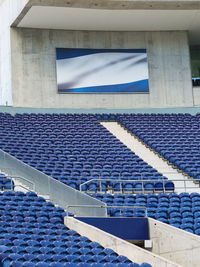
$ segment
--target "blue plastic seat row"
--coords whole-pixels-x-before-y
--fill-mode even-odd
[[[7,176],[1,173],[0,174],[0,190],[12,190],[14,186],[14,184],[12,180],[12,179],[5,177]]]
[[[0,194],[0,207],[1,211],[0,216],[0,264],[5,267],[10,266],[57,266],[66,266],[68,265],[73,266],[73,264],[77,266],[81,263],[86,264],[93,264],[97,263],[106,264],[124,264],[134,266],[132,262],[125,256],[119,255],[110,249],[106,249],[96,242],[93,242],[86,237],[80,236],[77,232],[66,227],[63,221],[64,212],[62,208],[56,207],[50,201],[49,204],[52,209],[48,210],[48,203],[43,198],[39,197],[33,192],[26,193],[10,191],[6,191]],[[38,199],[38,203],[46,203],[47,208],[42,210],[40,206],[37,211],[31,211],[29,205],[27,210],[24,210],[26,202],[27,204],[37,203]],[[16,203],[17,210],[13,212],[13,204]],[[15,202],[16,198],[19,201]],[[2,203],[6,205],[1,205]]]
[[[193,116],[189,114],[118,114],[116,117],[116,121],[120,122],[122,125],[139,138],[163,157],[178,168],[189,175],[191,177],[196,179],[200,179],[200,168],[199,170],[200,158],[199,143],[200,139],[199,124],[199,114]],[[112,120],[109,116],[107,120]]]
[[[143,193],[134,195],[130,194],[116,194],[114,195],[106,193],[102,194],[98,193],[90,195],[106,203],[108,207],[107,210],[107,214],[112,217],[145,217],[145,208],[146,206],[148,216],[155,219],[177,227],[195,234],[200,235],[200,204],[199,200],[200,194],[196,193],[184,193],[178,194],[174,193],[168,194],[164,193],[156,194],[143,194]],[[192,203],[198,203],[198,205],[192,205]],[[189,201],[191,205],[187,205]]]
[[[2,133],[0,137],[0,148],[28,164],[62,182],[78,189],[83,179],[89,180],[94,177],[98,177],[114,179],[125,179],[129,180],[146,179],[150,180],[154,179],[161,180],[166,179],[163,176],[137,156],[98,122],[97,114],[17,114],[13,117],[7,116],[3,116],[4,120],[1,121]],[[154,182],[145,185],[147,191],[155,190]],[[130,185],[126,184],[126,190],[132,190]],[[71,183],[71,179],[76,179],[76,182]],[[116,115],[109,116],[114,120]],[[119,176],[115,171],[120,172]],[[164,191],[164,187],[159,189]]]
[[[151,180],[143,182],[121,182],[106,182],[102,181],[102,182],[95,181],[91,181],[91,182],[87,184],[82,186],[82,190],[85,191],[96,192],[98,191],[105,192],[108,190],[112,190],[115,192],[144,192],[156,192],[163,191],[170,192],[175,190],[173,182],[167,181],[163,181],[151,182]],[[78,184],[74,181],[69,181],[68,184],[76,189],[79,189]]]

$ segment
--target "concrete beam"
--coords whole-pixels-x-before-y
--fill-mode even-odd
[[[21,11],[16,18],[14,18],[13,22],[11,24],[12,28],[13,27],[17,26],[29,11],[33,5],[33,1],[31,0],[27,0],[27,1],[21,10]]]
[[[150,239],[152,240],[153,244],[152,252],[179,264],[185,267],[199,267],[200,259],[200,238],[199,236],[177,228],[150,218],[149,219],[149,223]]]
[[[139,247],[119,238],[101,230],[93,226],[87,224],[83,222],[77,220],[72,217],[65,217],[65,223],[67,227],[76,231],[81,235],[83,235],[87,237],[92,241],[100,243],[103,247],[112,249],[117,253],[125,256],[132,261],[140,264],[144,262],[148,262],[149,263],[154,267],[182,267],[178,264],[176,264],[164,258],[159,256]]]
[[[88,8],[94,9],[121,10],[128,10],[132,9],[145,10],[195,10],[200,9],[200,0],[189,0],[185,1],[181,0],[168,0],[164,1],[160,0],[144,0],[146,1],[140,0],[83,0],[43,0],[29,0],[25,5],[21,12],[18,16],[13,22],[11,26],[17,26],[24,17],[28,12],[32,6],[46,6],[57,7]]]

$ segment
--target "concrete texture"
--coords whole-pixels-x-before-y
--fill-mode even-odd
[[[72,109],[58,108],[30,108],[18,107],[4,106],[0,106],[0,112],[5,112],[9,113],[13,115],[17,113],[50,113],[48,114],[57,113],[65,113],[76,114],[80,113],[89,114],[100,114],[104,113],[108,114],[113,113],[111,114],[120,113],[127,113],[129,114],[134,113],[132,114],[145,113],[149,114],[152,113],[156,114],[160,113],[164,114],[165,113],[171,114],[172,113],[190,113],[191,115],[195,115],[200,112],[200,107],[178,108],[157,108],[129,109],[84,109],[76,108]]]
[[[166,224],[153,219],[149,218],[150,238],[153,242],[153,247],[152,252],[157,254],[185,267],[200,267],[200,237],[196,235]]]
[[[161,10],[165,9],[170,10],[184,10],[188,9],[193,10],[200,9],[200,2],[196,0],[197,1],[190,0],[186,1],[180,0],[168,0],[164,1],[160,0],[156,1],[146,0],[145,1],[141,0],[125,0],[127,1],[121,0],[81,0],[43,0],[18,0],[19,4],[23,7],[13,19],[12,26],[17,26],[33,5],[34,6],[44,6],[67,7],[85,8],[102,9],[116,9],[120,10],[133,9],[151,9],[149,10],[156,9]]]
[[[0,2],[0,105],[12,105],[12,98],[11,65],[11,56],[10,33],[10,26],[11,22],[21,11],[21,9],[25,4],[29,0],[22,0],[18,1],[14,0],[3,0],[1,1]]]
[[[121,239],[101,230],[95,227],[82,222],[75,219],[71,217],[65,217],[65,222],[66,226],[73,230],[77,231],[80,235],[83,235],[87,237],[91,240],[95,242],[99,242],[103,247],[112,249],[117,253],[121,255],[123,255],[127,257],[132,261],[140,264],[144,262],[148,262],[148,263],[152,264],[153,267],[180,267],[180,265],[174,263],[168,260],[157,255],[147,251],[139,247]]]
[[[10,14],[9,1],[3,1],[0,6],[0,104],[3,105],[11,105],[12,103],[12,95],[11,76],[11,58],[10,37],[10,32],[9,28],[10,22]]]
[[[17,107],[74,108],[109,108],[111,109],[120,108],[179,107],[193,107],[193,99],[191,79],[190,60],[187,32],[102,32],[47,30],[25,29],[12,28],[11,31],[12,54],[11,59],[12,63],[13,105]],[[56,69],[56,56],[55,47],[96,48],[146,48],[148,53],[150,82],[150,94],[57,94]]]
[[[195,106],[200,106],[200,87],[194,87],[193,90],[194,105]]]

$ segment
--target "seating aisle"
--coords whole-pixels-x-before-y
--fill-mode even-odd
[[[184,191],[187,192],[199,192],[200,194],[200,190],[199,186],[190,180],[184,174],[179,172],[160,157],[148,148],[132,135],[125,129],[119,124],[116,122],[102,122],[101,124],[115,136],[130,149],[138,156],[146,162],[164,176],[168,178],[169,180],[173,180],[173,182],[175,186],[175,191],[180,193]],[[186,182],[182,181],[178,181],[181,180],[186,180]]]
[[[173,162],[183,163],[188,166],[193,162],[195,171],[191,172],[193,178],[198,178],[197,174],[199,163],[198,159],[199,153],[198,146],[199,130],[197,126],[199,117],[186,114],[152,114],[148,115],[136,114],[97,115],[89,114],[19,114],[13,115],[0,113],[0,120],[1,133],[0,140],[0,148],[33,167],[76,189],[83,183],[93,179],[97,179],[85,185],[84,190],[96,193],[101,189],[102,193],[113,192],[102,200],[108,204],[120,206],[138,205],[147,207],[149,216],[194,233],[199,234],[200,205],[199,194],[195,192],[198,186],[192,188],[193,193],[183,196],[172,193],[161,195],[159,191],[174,192],[174,184],[162,174],[164,163],[156,165],[154,161],[148,161],[149,157],[142,159],[143,153],[137,155],[128,147],[131,143],[123,138],[124,144],[104,127],[99,121],[118,121],[139,137],[144,137],[144,142],[151,143],[153,149],[156,140],[160,139],[158,148],[162,147],[161,152],[164,156],[173,155],[168,158]],[[122,212],[123,216],[144,216],[144,210],[139,209],[134,212],[129,209]],[[118,210],[114,212],[112,208],[109,212],[109,216],[122,215]],[[113,201],[120,191],[127,194],[120,194],[120,200]],[[136,199],[141,197],[142,201],[138,202],[130,201],[131,197]],[[149,122],[149,117],[157,133],[155,135]],[[98,178],[104,179],[100,189]],[[158,133],[163,124],[163,128],[160,138]],[[179,135],[178,145],[173,144]],[[166,133],[169,142],[164,143]],[[139,193],[144,190],[149,195]],[[119,126],[118,133],[123,129]],[[189,136],[187,141],[185,131]],[[172,150],[172,144],[177,148]],[[191,155],[191,161],[186,162]],[[173,168],[173,174],[178,175]],[[174,127],[178,127],[177,134]],[[142,178],[148,182],[141,182]],[[117,180],[124,180],[123,184]],[[191,145],[191,151],[187,148]],[[194,163],[197,158],[197,164]],[[172,214],[168,212],[173,210]]]
[[[119,122],[127,129],[139,138],[150,147],[176,167],[181,170],[194,179],[200,179],[200,151],[199,147],[200,141],[200,113],[193,116],[190,114],[118,114],[115,119]]]
[[[97,121],[96,115],[88,114],[16,114],[14,117],[9,114],[1,114],[0,117],[1,136],[0,137],[0,148],[31,166],[72,187],[79,190],[79,185],[92,179],[97,179],[101,178],[106,180],[101,185],[106,192],[110,188],[116,192],[120,191],[120,183],[111,180],[121,179],[122,180],[138,180],[136,183],[123,182],[123,189],[129,192],[143,191],[143,183],[138,181],[145,178],[149,181],[144,184],[144,190],[148,192],[157,191],[173,191],[174,187],[173,183],[169,181],[160,173],[149,165],[136,155],[115,137]],[[95,191],[99,189],[99,183],[96,181],[85,186],[84,190]],[[151,183],[152,179],[157,181]]]

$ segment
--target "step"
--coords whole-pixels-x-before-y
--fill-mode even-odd
[[[115,122],[101,122],[101,126],[102,125],[132,151],[138,156],[155,169],[160,173],[161,173],[170,180],[173,180],[175,186],[175,190],[177,193],[186,192],[190,193],[191,192],[196,192],[200,193],[200,189],[198,184],[196,184],[191,180],[189,180],[187,176],[180,172],[176,169],[169,165],[167,161],[160,157],[153,151],[151,150],[147,147],[133,135],[123,128],[119,123]],[[185,182],[183,181],[176,181],[179,180],[185,180]]]

